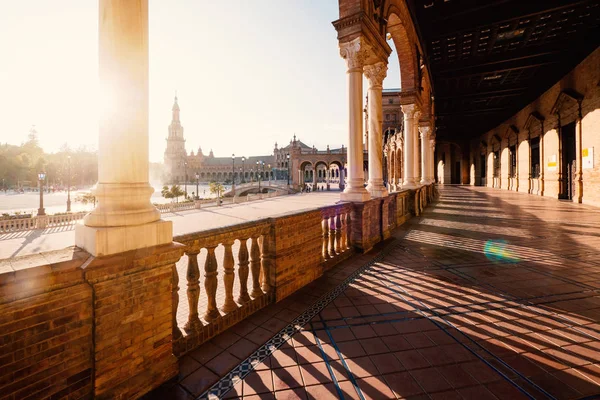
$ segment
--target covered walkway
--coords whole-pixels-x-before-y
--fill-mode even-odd
[[[394,237],[369,254],[353,257],[289,298],[254,315],[180,360],[180,377],[149,396],[159,398],[254,398],[269,399],[315,398],[382,399],[394,398],[471,399],[578,399],[600,394],[600,210],[587,206],[490,189],[457,186],[440,188],[440,201],[396,231]]]

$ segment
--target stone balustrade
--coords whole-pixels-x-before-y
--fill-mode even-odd
[[[322,248],[322,259],[326,269],[352,254],[352,248],[349,241],[350,235],[352,205],[348,203],[339,205],[327,207],[321,209],[322,221],[322,235],[323,239]]]
[[[4,351],[0,361],[0,392],[11,398],[37,397],[43,389],[45,397],[137,398],[178,374],[177,358],[269,304],[280,301],[321,276],[325,271],[354,253],[367,251],[390,236],[393,229],[420,212],[437,195],[432,184],[359,203],[344,203],[175,237],[172,243],[97,258],[77,248],[14,258],[0,261],[0,336]],[[188,262],[178,273],[177,264],[180,259]]]
[[[71,226],[85,216],[86,212],[77,212],[75,213],[53,215],[37,216],[25,218],[0,220],[0,234],[32,230],[37,229],[55,228],[58,227]]]
[[[173,303],[173,333],[176,354],[186,352],[207,340],[271,302],[269,295],[271,291],[270,272],[270,265],[265,252],[268,248],[264,241],[270,240],[271,225],[267,220],[251,222],[231,227],[217,229],[175,237],[174,240],[185,245],[185,253],[188,260],[185,278],[179,277],[177,269],[173,267],[174,284],[172,289]],[[186,321],[182,328],[178,326],[177,313],[180,300],[178,284],[186,287]],[[199,283],[203,274],[203,286]]]

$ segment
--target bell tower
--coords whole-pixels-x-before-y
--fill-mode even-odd
[[[175,96],[172,111],[172,121],[168,128],[167,146],[164,155],[164,160],[168,181],[174,181],[178,180],[178,176],[182,177],[184,173],[183,162],[184,164],[187,154],[185,148],[184,130],[180,120],[180,109],[177,96]]]

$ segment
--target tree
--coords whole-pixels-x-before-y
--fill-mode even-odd
[[[224,191],[224,187],[221,183],[213,181],[209,183],[210,192],[217,195],[218,202],[220,203],[220,198],[222,194]]]
[[[182,196],[186,193],[181,189],[179,185],[174,185],[170,188],[169,189],[166,185],[162,188],[161,192],[162,196],[167,199],[171,199],[175,198],[178,203],[178,197]]]
[[[85,205],[90,204],[88,203],[93,203],[93,204],[95,208],[96,203],[96,199],[94,195],[90,192],[83,192],[79,194],[78,194],[76,198],[75,199],[76,202],[80,202]]]
[[[163,198],[168,199],[172,199],[173,197],[169,187],[166,185],[162,187],[161,193],[163,197]]]

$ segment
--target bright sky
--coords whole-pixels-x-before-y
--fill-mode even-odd
[[[294,133],[304,142],[318,147],[347,145],[347,96],[345,64],[339,55],[335,30],[331,23],[339,17],[337,0],[309,0],[293,1],[271,0],[231,0],[227,2],[202,0],[150,0],[150,160],[162,161],[174,94],[177,89],[188,151],[202,147],[206,155],[212,147],[216,156],[271,154],[274,143],[287,144]],[[65,141],[72,147],[85,146],[97,149],[98,131],[97,103],[98,93],[97,40],[98,0],[1,0],[0,5],[0,109],[0,143],[20,144],[25,141],[30,127],[35,124],[42,147],[47,151],[57,151]],[[397,59],[393,54],[384,88],[399,87],[399,71]]]

